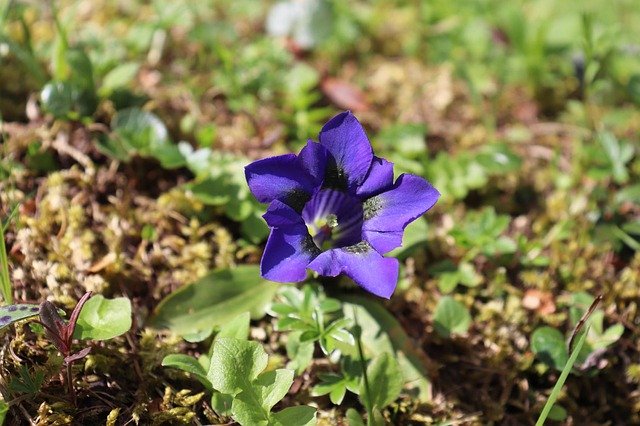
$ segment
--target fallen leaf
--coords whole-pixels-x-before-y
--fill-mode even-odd
[[[369,107],[364,94],[358,87],[346,81],[336,78],[326,77],[321,83],[321,88],[324,94],[337,106],[344,109],[348,109],[354,112],[360,112],[367,111]]]
[[[556,308],[552,295],[553,294],[536,289],[527,289],[522,300],[523,307],[529,310],[533,310],[542,315],[547,315],[555,312]]]

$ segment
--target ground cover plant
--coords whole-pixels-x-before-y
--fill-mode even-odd
[[[239,424],[243,425],[578,424],[640,424],[640,143],[640,49],[640,6],[632,1],[386,1],[290,0],[259,2],[244,0],[117,2],[73,0],[43,2],[8,0],[0,4],[0,418],[6,424]]]

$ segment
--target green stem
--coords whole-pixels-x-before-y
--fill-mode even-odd
[[[366,394],[363,398],[367,401],[366,406],[368,417],[367,424],[371,426],[373,419],[373,409],[371,401],[371,396],[369,382],[367,372],[366,363],[364,357],[361,338],[361,328],[358,322],[356,309],[353,307],[353,314],[356,327],[356,340],[358,352],[360,363],[362,370]]]
[[[581,350],[588,332],[588,327],[578,341],[575,348],[571,354],[546,403],[536,423],[536,426],[543,426],[547,418],[550,411],[555,403],[564,384],[575,363],[576,360]]]
[[[8,258],[5,244],[4,233],[4,224],[0,220],[0,288],[5,304],[9,305],[13,303],[13,298],[9,274]]]

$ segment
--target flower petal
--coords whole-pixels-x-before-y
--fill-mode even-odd
[[[369,245],[364,242],[350,247],[333,249],[322,253],[307,266],[321,275],[328,276],[336,276],[343,272],[360,286],[375,295],[380,297],[389,298],[393,293],[398,282],[399,263],[397,259],[384,257],[377,252]]]
[[[381,158],[374,156],[370,169],[363,183],[356,189],[356,194],[364,198],[373,196],[390,189],[393,185],[393,180],[394,176],[393,171],[393,163]]]
[[[378,251],[383,254],[401,245],[401,233],[408,224],[419,217],[432,207],[441,195],[431,184],[421,177],[409,174],[404,174],[399,177],[391,190],[384,192],[369,199],[364,202],[365,220],[363,226],[363,236]]]
[[[296,155],[292,154],[283,155],[267,158],[253,162],[245,167],[245,174],[247,182],[251,191],[258,201],[265,203],[278,199],[294,207],[304,203],[315,190],[316,186],[312,178],[301,166]]]
[[[306,269],[310,261],[316,257],[319,251],[309,236],[305,226],[299,225],[285,229],[277,228],[272,229],[263,254],[261,262],[261,276],[269,280],[279,282],[299,282],[306,278]]]
[[[356,188],[365,178],[373,160],[373,153],[371,145],[362,126],[351,112],[346,111],[337,115],[324,125],[319,135],[319,141],[332,154],[328,164],[328,171],[331,171],[324,186],[330,185],[336,188],[349,189],[354,193]]]
[[[382,232],[369,230],[362,230],[362,237],[365,241],[369,242],[374,249],[381,254],[385,254],[402,245],[403,231]]]
[[[267,224],[271,227],[288,227],[298,225],[304,225],[304,221],[300,215],[292,208],[288,205],[278,200],[274,200],[270,204],[266,212],[263,217]]]
[[[311,140],[309,140],[298,156],[298,158],[302,168],[313,178],[314,182],[317,186],[321,185],[325,177],[326,170],[329,153],[324,146]]]

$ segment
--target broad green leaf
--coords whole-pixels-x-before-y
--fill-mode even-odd
[[[0,400],[0,425],[3,425],[5,421],[9,408],[9,404],[3,400]]]
[[[71,81],[53,81],[46,84],[42,90],[41,95],[42,106],[45,111],[50,113],[56,118],[75,118],[89,116],[94,112],[97,106],[97,98],[92,88],[88,88],[82,87]]]
[[[560,331],[552,327],[544,326],[535,330],[531,338],[531,350],[545,363],[561,371],[566,364],[569,357],[567,351],[564,337]]]
[[[640,105],[640,74],[633,74],[630,78],[627,84],[627,90],[628,94],[632,101],[638,105]]]
[[[269,228],[261,215],[259,211],[253,211],[241,224],[241,232],[243,237],[253,244],[258,244],[266,239],[269,234]]]
[[[115,89],[128,85],[135,77],[140,67],[139,63],[133,62],[127,62],[116,67],[109,72],[104,78],[101,86],[100,91],[103,96],[110,94]]]
[[[203,329],[197,331],[193,333],[187,333],[182,335],[182,338],[186,341],[192,343],[196,343],[201,342],[205,340],[213,334],[214,329]]]
[[[132,320],[131,301],[125,297],[120,297],[113,299],[106,299],[101,295],[95,295],[88,300],[84,305],[79,315],[74,333],[74,338],[80,339],[107,340],[125,333],[131,328]]]
[[[207,372],[197,360],[191,356],[183,354],[170,354],[163,359],[161,365],[165,367],[169,367],[182,370],[195,376],[207,389],[211,390],[213,389],[207,377]]]
[[[291,368],[295,370],[297,374],[300,374],[308,367],[312,360],[315,347],[314,342],[312,341],[301,342],[300,339],[302,332],[298,331],[288,333],[288,338],[286,346],[287,355],[291,361],[287,364],[287,368]]]
[[[406,158],[414,159],[425,156],[427,152],[427,147],[425,142],[426,132],[426,127],[422,124],[396,124],[382,130],[379,134],[377,139],[381,141],[385,146],[398,152]]]
[[[346,413],[346,416],[349,426],[365,426],[365,424],[362,418],[358,412],[358,411],[352,408],[349,408]]]
[[[428,229],[427,222],[422,218],[420,217],[408,225],[403,235],[402,246],[397,248],[390,252],[389,256],[390,256],[402,259],[410,255],[417,247],[427,243]]]
[[[231,410],[234,397],[231,395],[221,393],[215,390],[212,395],[211,402],[211,406],[218,414],[227,416],[231,416],[232,414]]]
[[[229,184],[223,176],[220,177],[208,178],[196,183],[185,185],[186,189],[192,192],[195,197],[206,205],[218,206],[222,206],[229,202],[235,191],[234,186]]]
[[[280,369],[263,373],[247,388],[235,396],[232,407],[232,413],[235,420],[244,425],[255,425],[263,423],[268,423],[270,411],[273,406],[285,396],[293,381],[293,370]]]
[[[551,420],[558,421],[562,421],[566,420],[567,416],[567,411],[561,406],[557,404],[554,404],[549,412],[548,417]]]
[[[316,424],[316,409],[313,407],[305,405],[289,407],[271,415],[269,424],[272,426],[311,426]]]
[[[367,396],[366,382],[362,379],[360,390],[360,399],[363,404],[371,410],[375,407],[383,409],[395,400],[399,396],[404,382],[398,361],[389,353],[384,353],[375,357],[367,369],[367,374],[370,394]]]
[[[251,388],[251,382],[266,368],[268,360],[268,356],[261,344],[257,342],[228,338],[221,338],[216,341],[214,350],[211,358],[210,367],[207,376],[215,389],[221,392],[228,394],[235,395],[240,392]]]
[[[261,374],[252,384],[254,388],[258,387],[261,394],[262,405],[264,409],[269,410],[286,395],[293,382],[294,374],[293,370],[283,369],[279,369],[274,371],[269,371]]]
[[[42,90],[41,95],[42,106],[44,110],[54,115],[54,117],[59,118],[65,117],[73,109],[73,96],[71,84],[66,82],[48,82]]]
[[[14,305],[8,305],[0,307],[0,329],[21,320],[36,316],[39,314],[39,305],[31,304],[16,304]]]
[[[615,324],[605,330],[595,341],[591,342],[592,349],[595,350],[599,349],[604,348],[614,343],[619,340],[622,336],[624,332],[624,326],[621,324]]]
[[[71,70],[71,74],[68,79],[70,81],[81,88],[93,91],[94,90],[93,69],[92,63],[86,53],[82,49],[74,48],[68,50],[65,55],[65,59]]]
[[[225,323],[247,311],[251,312],[252,318],[257,319],[263,316],[267,307],[272,300],[278,288],[278,284],[266,281],[260,278],[259,267],[252,265],[243,265],[233,269],[225,269],[215,271],[195,282],[180,288],[161,301],[150,320],[150,325],[154,327],[165,327],[180,335],[195,334]]]
[[[166,169],[174,169],[182,167],[186,165],[186,161],[180,152],[177,146],[172,143],[168,142],[167,143],[152,147],[151,151],[147,154],[152,156],[159,161],[162,167]]]
[[[224,324],[220,328],[220,330],[216,336],[216,339],[225,338],[233,338],[237,339],[246,340],[248,337],[250,329],[250,312],[247,311],[242,313]]]
[[[188,355],[182,354],[170,354],[165,357],[162,361],[162,366],[177,368],[186,372],[206,378],[207,371],[205,371],[201,364],[193,357]]]
[[[471,317],[466,307],[461,303],[457,301],[450,296],[443,296],[440,300],[435,310],[433,320],[435,329],[441,336],[446,337],[450,336],[452,334],[461,334],[466,332],[471,322]]]
[[[170,144],[167,129],[160,119],[154,114],[136,107],[132,107],[119,111],[113,118],[111,122],[111,127],[114,133],[113,137],[120,140],[118,141],[133,150],[132,155],[136,153],[147,156],[154,155],[155,151],[165,145]]]
[[[427,402],[431,399],[431,384],[427,378],[426,363],[426,355],[417,347],[413,343],[396,319],[377,301],[361,296],[349,296],[340,297],[344,302],[344,308],[345,316],[354,319],[354,309],[357,322],[362,331],[361,338],[365,353],[372,357],[384,353],[390,353],[395,354],[400,366],[404,381],[413,392],[418,400]]]

